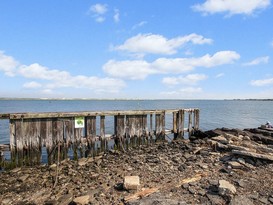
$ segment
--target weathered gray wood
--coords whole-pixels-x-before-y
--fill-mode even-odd
[[[185,119],[185,111],[183,110],[179,110],[178,115],[178,136],[179,138],[183,138],[184,137],[184,133]]]
[[[81,117],[96,116],[100,116],[104,115],[105,116],[126,115],[138,115],[157,114],[161,114],[163,110],[130,110],[128,111],[103,111],[95,112],[97,111],[83,112],[54,112],[34,113],[18,113],[0,114],[0,119],[19,119],[36,118],[40,118],[38,119],[45,118],[56,118],[77,117]],[[167,109],[166,108],[165,113],[172,113],[176,111],[177,113],[178,109]],[[196,109],[194,108],[191,108],[187,109],[183,109],[187,112],[193,111]]]
[[[162,113],[162,110],[160,114],[156,114],[156,120],[155,124],[156,122],[155,127],[157,140],[163,140],[165,137],[165,112],[163,111]]]
[[[192,111],[190,111],[188,117],[188,128],[189,136],[193,135],[192,134],[192,129],[193,131],[192,126]]]
[[[125,126],[125,116],[123,115],[118,115],[114,117],[114,123],[115,125],[114,130],[116,138],[115,143],[118,148],[119,149],[123,149],[124,145]]]
[[[108,146],[105,137],[105,115],[102,114],[114,115],[114,130],[116,138],[120,140],[122,147],[129,148],[129,143],[134,146],[148,143],[153,141],[154,132],[157,140],[161,140],[165,139],[165,113],[169,112],[173,113],[173,132],[178,134],[181,137],[184,133],[185,112],[189,113],[189,121],[187,130],[190,134],[194,130],[199,129],[199,109],[175,109],[171,110],[117,111],[95,112],[59,113],[28,113],[6,114],[1,114],[0,118],[10,118],[10,143],[12,159],[19,165],[39,163],[41,155],[41,150],[44,145],[48,153],[48,164],[52,163],[56,161],[58,153],[62,159],[67,157],[68,149],[72,146],[75,158],[78,158],[79,150],[82,157],[87,143],[89,150],[93,150],[94,157],[96,149],[95,145],[97,140],[101,141],[100,151],[104,151]],[[85,116],[85,129],[79,128],[75,128],[75,116]],[[96,117],[100,114],[100,136],[96,136]],[[194,114],[194,123],[192,120],[192,114]],[[150,119],[148,128],[148,114]],[[155,127],[152,126],[155,122]],[[192,127],[192,123],[195,125]]]
[[[273,155],[260,154],[258,153],[251,152],[239,150],[232,150],[232,153],[235,154],[244,156],[248,156],[261,159],[273,161]]]
[[[142,115],[142,142],[143,144],[147,144],[148,140],[148,130],[147,125],[148,127],[147,120],[147,115]]]
[[[24,122],[21,120],[15,120],[15,126],[16,142],[16,147],[17,159],[17,163],[20,167],[21,166],[23,165],[24,151]]]
[[[199,112],[200,114],[199,109],[195,109],[194,112],[194,130],[199,130]]]
[[[177,112],[173,112],[173,127],[174,139],[177,139],[178,134],[177,133],[177,123],[178,113]]]
[[[87,144],[88,150],[89,150],[87,155],[95,156],[96,154],[96,138],[95,140],[97,131],[96,128],[96,116],[90,116],[85,118],[86,122],[86,124],[85,135],[87,139],[88,145]]]
[[[16,137],[15,128],[15,124],[14,120],[10,120],[10,126],[9,124],[10,128],[10,148],[11,158],[12,162],[16,162]]]
[[[101,151],[103,152],[107,150],[109,148],[107,147],[106,146],[105,131],[105,116],[100,116],[100,129],[101,145]]]

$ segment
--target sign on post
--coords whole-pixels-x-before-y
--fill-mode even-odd
[[[75,117],[75,128],[84,128],[85,124],[84,119],[84,117]]]

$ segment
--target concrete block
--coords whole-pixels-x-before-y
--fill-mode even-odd
[[[139,176],[125,176],[124,181],[124,188],[128,190],[138,190],[140,187],[140,181]]]

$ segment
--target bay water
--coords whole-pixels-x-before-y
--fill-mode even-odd
[[[14,113],[37,112],[61,112],[84,111],[98,111],[121,110],[146,110],[167,109],[200,108],[200,129],[204,131],[212,129],[225,127],[230,128],[237,128],[241,129],[248,128],[255,128],[268,121],[273,121],[273,101],[251,100],[0,100],[0,113]],[[9,125],[8,120],[0,120],[0,144],[9,143]],[[171,123],[166,124],[166,128],[171,129]]]

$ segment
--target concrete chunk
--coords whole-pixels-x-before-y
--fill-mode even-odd
[[[90,203],[89,202],[90,196],[89,195],[85,195],[83,196],[77,197],[73,200],[76,204],[83,205]]]
[[[124,188],[128,190],[138,190],[140,187],[140,181],[139,176],[125,176],[124,181]]]

